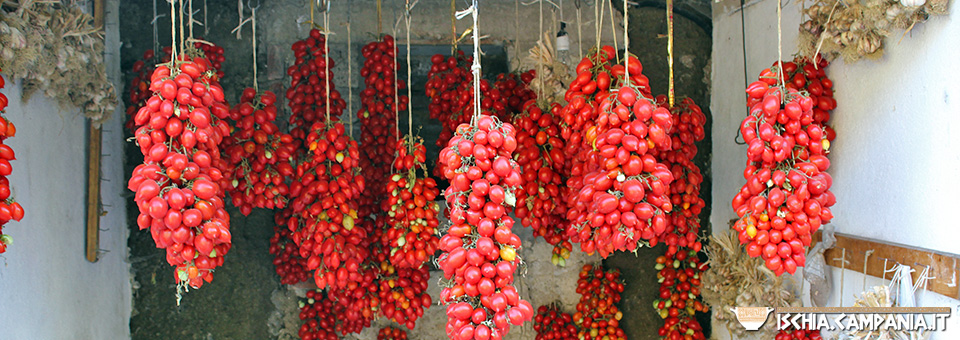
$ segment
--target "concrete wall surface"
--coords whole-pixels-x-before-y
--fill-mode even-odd
[[[960,188],[960,152],[955,134],[960,124],[955,105],[960,92],[960,85],[955,80],[960,74],[955,65],[956,47],[960,42],[960,18],[953,14],[933,18],[915,26],[909,33],[897,32],[886,41],[886,55],[879,61],[864,60],[850,65],[836,59],[826,72],[834,82],[835,97],[838,103],[830,124],[836,129],[838,137],[831,147],[829,172],[834,178],[833,191],[837,198],[832,225],[836,232],[955,254],[960,253],[955,208],[960,201],[954,193]],[[728,204],[745,181],[742,176],[747,148],[732,143],[740,122],[745,115],[744,74],[739,2],[727,0],[714,4],[713,87],[711,109],[714,115],[713,200],[716,204],[710,219],[717,232],[725,231],[728,219],[737,217]],[[749,3],[744,13],[748,81],[754,81],[762,69],[770,66],[777,59],[777,4],[773,0]],[[843,284],[843,306],[850,306],[863,289],[862,275],[848,270],[843,276],[840,269],[833,268],[834,287],[829,306],[841,305],[840,291]],[[952,307],[954,316],[949,321],[947,331],[934,334],[932,339],[960,339],[960,318],[956,317],[960,301],[929,292],[917,292],[919,307]],[[792,60],[801,17],[797,2],[790,2],[783,7],[783,56]],[[880,284],[880,279],[870,277],[865,287]],[[936,279],[950,281],[949,272]]]
[[[131,292],[126,248],[125,203],[126,184],[122,172],[122,111],[117,111],[104,127],[101,195],[106,215],[101,217],[100,247],[103,251],[98,262],[90,263],[85,258],[87,155],[87,130],[84,117],[75,109],[60,109],[55,101],[37,93],[28,103],[21,102],[21,81],[7,78],[7,86],[1,90],[10,100],[5,117],[17,125],[17,136],[4,141],[15,150],[17,158],[13,163],[13,173],[9,177],[14,197],[25,209],[25,216],[21,222],[10,222],[3,230],[14,238],[14,242],[0,258],[0,339],[129,339],[129,319],[131,308]],[[116,0],[107,7],[107,60],[109,77],[116,83],[119,78],[119,63]]]

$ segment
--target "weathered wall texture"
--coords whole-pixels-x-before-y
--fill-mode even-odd
[[[865,60],[854,64],[834,61],[826,72],[833,81],[838,106],[832,115],[831,123],[838,135],[831,147],[831,169],[837,203],[832,210],[835,216],[831,225],[838,232],[951,253],[960,253],[960,245],[956,241],[956,191],[960,186],[956,173],[960,170],[960,152],[955,134],[960,122],[955,106],[960,87],[955,80],[960,74],[956,67],[941,67],[946,63],[953,63],[960,40],[960,17],[950,15],[936,17],[916,26],[900,41],[901,32],[896,32],[888,42],[883,59],[876,61]],[[744,182],[741,175],[745,160],[745,147],[733,144],[732,140],[745,113],[743,56],[739,7],[739,2],[724,1],[714,5],[713,88],[711,107],[715,114],[714,129],[713,198],[717,205],[710,217],[716,232],[724,231],[727,221],[736,216],[727,204]],[[746,6],[747,71],[750,81],[777,59],[776,1],[762,1]],[[834,290],[828,306],[840,305],[840,285],[844,286],[843,306],[850,306],[863,289],[863,276],[849,269],[843,276],[840,269],[833,268]],[[796,1],[783,7],[783,56],[789,59],[796,50],[797,28],[801,21]],[[947,306],[957,313],[960,302],[931,292],[918,292],[918,306]],[[936,333],[931,339],[955,339],[960,337],[960,318],[951,318],[946,332]],[[879,278],[867,277],[866,287],[882,284]],[[951,281],[951,273],[941,273],[937,279]]]
[[[10,100],[5,117],[18,126],[17,136],[4,141],[16,151],[17,159],[12,162],[14,172],[9,176],[14,198],[25,208],[25,216],[21,222],[10,222],[3,230],[15,239],[0,260],[0,339],[123,339],[129,337],[128,319],[130,315],[131,300],[126,241],[128,235],[125,216],[125,184],[122,165],[123,155],[120,111],[104,124],[101,195],[106,214],[101,217],[100,247],[103,251],[98,262],[90,263],[85,258],[87,155],[87,129],[82,114],[73,108],[60,109],[55,101],[38,92],[28,103],[20,102],[21,82],[5,76],[6,86],[2,91]],[[117,2],[111,2],[107,8],[106,24],[108,76],[115,84],[120,85]]]

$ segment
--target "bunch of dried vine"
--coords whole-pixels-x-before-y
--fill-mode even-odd
[[[92,16],[83,12],[78,6],[55,1],[29,0],[0,0],[0,67],[13,78],[23,79],[22,100],[26,101],[38,90],[42,90],[48,97],[56,98],[63,109],[78,108],[97,125],[104,122],[114,110],[118,102],[116,91],[106,75],[103,55],[104,49],[104,37],[101,27],[94,27]]]

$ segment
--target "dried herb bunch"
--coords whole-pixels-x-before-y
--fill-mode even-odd
[[[948,0],[814,0],[813,4],[803,11],[810,19],[801,24],[798,40],[799,50],[802,55],[813,55],[818,51],[829,59],[841,57],[847,62],[854,62],[864,57],[876,59],[882,56],[885,39],[895,35],[895,31],[912,29],[914,25],[924,22],[930,15],[942,15],[947,13]]]
[[[102,28],[93,26],[93,17],[85,13],[77,6],[73,6],[56,1],[16,0],[0,0],[0,65],[11,77],[23,79],[22,100],[27,101],[36,90],[42,90],[47,96],[57,99],[62,108],[77,107],[97,124],[107,120],[119,101],[112,83],[107,79],[103,57],[104,39]]]

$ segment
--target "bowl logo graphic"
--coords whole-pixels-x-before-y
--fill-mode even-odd
[[[774,308],[766,307],[737,307],[729,309],[736,315],[737,319],[744,328],[749,331],[757,331],[765,323],[769,313],[775,310]]]

